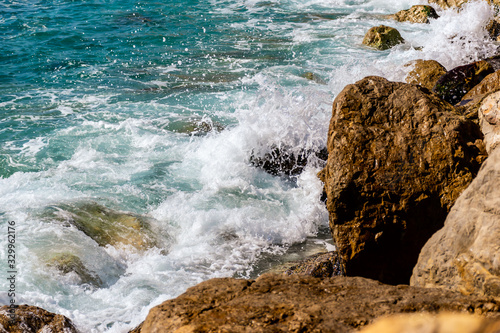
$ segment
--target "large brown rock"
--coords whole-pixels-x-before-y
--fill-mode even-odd
[[[452,104],[456,104],[460,102],[463,97],[473,88],[483,80],[487,75],[494,73],[494,68],[488,61],[478,61],[473,63],[457,67],[449,71],[439,78],[432,90],[438,94],[443,99]]]
[[[35,306],[24,305],[20,305],[16,308],[12,309],[8,306],[4,306],[0,307],[0,332],[17,333],[46,333],[51,332],[78,333],[78,331],[69,319],[59,314],[55,314]]]
[[[409,9],[400,11],[395,14],[389,16],[389,18],[393,19],[399,22],[406,22],[406,21],[414,23],[429,23],[429,18],[434,19],[440,18],[439,17],[433,7],[426,5],[414,5]]]
[[[151,309],[141,329],[140,333],[182,332],[351,332],[372,322],[375,318],[390,314],[422,311],[435,313],[442,311],[470,312],[493,318],[500,319],[500,301],[492,299],[467,296],[444,290],[385,285],[375,281],[358,277],[339,277],[319,279],[308,276],[291,276],[266,274],[255,280],[241,280],[229,278],[209,280],[189,289],[183,294],[176,298]]]
[[[383,25],[371,28],[366,34],[363,40],[362,44],[381,50],[385,50],[391,48],[396,45],[404,42],[404,40],[397,29]]]
[[[446,220],[444,227],[435,234],[424,246],[412,275],[411,284],[415,286],[430,287],[439,287],[459,291],[466,294],[490,295],[500,297],[500,149],[495,149],[485,162],[476,178],[458,199]]]
[[[481,165],[476,159],[482,152],[475,144],[482,137],[478,125],[458,114],[455,108],[424,88],[414,85],[392,82],[380,77],[368,77],[354,84],[346,86],[333,102],[333,112],[328,135],[328,162],[322,174],[327,196],[327,206],[332,234],[338,250],[345,262],[346,274],[352,276],[357,275],[376,279],[386,283],[408,283],[420,250],[425,243],[443,224],[447,214],[456,199],[472,180]]]
[[[439,78],[447,72],[446,68],[438,62],[434,60],[426,60],[418,59],[420,60],[413,61],[404,66],[413,66],[413,68],[408,74],[405,79],[406,83],[418,84],[430,90],[434,87]]]

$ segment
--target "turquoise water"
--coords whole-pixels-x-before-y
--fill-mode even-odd
[[[84,332],[124,332],[142,322],[150,308],[206,279],[222,276],[254,277],[266,261],[276,260],[290,248],[294,251],[308,240],[328,248],[323,238],[329,220],[321,199],[322,185],[316,177],[322,162],[312,157],[303,173],[295,177],[273,176],[252,165],[250,156],[262,156],[276,146],[288,147],[293,151],[318,151],[325,146],[332,101],[343,87],[367,75],[379,75],[401,82],[409,68],[401,65],[418,58],[439,60],[447,69],[495,53],[496,43],[485,40],[483,26],[494,12],[486,4],[473,4],[460,13],[440,10],[441,18],[428,25],[388,22],[383,16],[414,5],[411,1],[314,0],[228,1],[3,1],[0,5],[0,223],[7,234],[7,221],[16,221],[17,303],[29,303],[68,316]],[[143,248],[99,243],[73,221],[75,214],[87,214],[97,207],[119,213],[124,220],[134,218],[146,223],[154,239],[154,246]],[[407,42],[387,52],[373,51],[360,44],[369,27],[380,24],[396,26]],[[78,257],[82,268],[68,272],[51,266],[50,259],[63,253]],[[7,272],[7,237],[0,238],[1,270]],[[5,304],[10,299],[3,292],[0,299]],[[314,80],[306,79],[307,73],[314,73]]]

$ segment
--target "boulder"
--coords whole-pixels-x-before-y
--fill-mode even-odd
[[[400,11],[395,14],[389,16],[390,19],[393,19],[399,22],[406,22],[406,21],[414,23],[429,23],[429,18],[434,19],[440,18],[439,17],[433,7],[426,5],[414,5],[409,9]]]
[[[381,50],[385,50],[404,42],[404,40],[397,29],[383,25],[375,27],[371,28],[366,34],[364,38],[362,43],[368,46]]]
[[[461,195],[448,215],[444,227],[440,230],[426,243],[421,252],[411,278],[411,285],[423,287],[438,287],[461,292],[465,294],[490,295],[500,297],[500,149],[495,149],[484,163],[479,173],[472,183]]]
[[[102,287],[103,285],[102,281],[98,275],[98,274],[86,268],[81,259],[77,256],[71,253],[65,252],[53,254],[47,261],[47,265],[56,269],[63,274],[67,274],[72,273],[76,274],[79,278],[81,283],[85,284],[89,284],[98,287]]]
[[[293,265],[284,272],[286,275],[301,274],[321,278],[336,276],[341,276],[345,275],[343,265],[341,261],[341,257],[339,255],[335,250],[330,252],[316,254],[300,262]]]
[[[325,186],[330,227],[337,249],[345,263],[346,275],[372,278],[391,284],[408,283],[421,248],[432,235],[442,227],[447,214],[459,194],[470,184],[480,167],[477,157],[485,153],[477,143],[483,137],[478,125],[457,113],[454,107],[420,86],[389,81],[380,77],[367,77],[357,83],[346,86],[334,101],[328,136],[328,162],[321,175]]]
[[[482,131],[484,135],[484,142],[486,150],[489,154],[494,149],[500,144],[500,90],[491,94],[484,98],[480,104],[478,111],[479,118],[479,122]]]
[[[486,61],[479,61],[466,65],[457,67],[449,71],[439,78],[432,90],[438,94],[443,99],[452,104],[456,104],[474,87],[478,84],[488,75],[494,72],[492,65]]]
[[[36,306],[20,305],[14,309],[7,306],[0,307],[0,332],[19,333],[42,333],[53,332],[78,333],[78,331],[69,319],[62,315],[52,313]],[[13,317],[8,316],[13,314]]]
[[[151,229],[151,222],[149,218],[131,213],[112,210],[94,202],[80,202],[73,204],[61,204],[56,206],[52,206],[45,214],[45,218],[52,219],[75,226],[78,229],[94,240],[101,246],[111,245],[116,247],[129,246],[136,248],[138,250],[146,250],[153,247],[161,247],[155,236],[154,232]]]
[[[408,74],[405,79],[406,83],[416,84],[420,85],[430,90],[434,87],[439,78],[447,72],[446,68],[438,62],[434,60],[426,60],[418,59],[420,60],[412,61],[404,66],[413,66],[413,68]]]
[[[425,313],[417,313],[413,314],[404,314],[394,315],[384,318],[378,320],[374,323],[361,330],[360,333],[452,333],[492,333],[500,331],[500,321],[496,321],[480,316],[462,313],[441,313],[437,314]]]
[[[151,309],[141,328],[140,333],[165,332],[346,332],[351,332],[371,323],[375,318],[390,314],[422,311],[434,313],[444,311],[470,312],[493,318],[500,319],[500,300],[463,295],[451,291],[403,286],[391,286],[360,277],[337,277],[320,279],[309,276],[297,275],[290,276],[269,274],[265,274],[254,280],[248,280],[229,278],[221,278],[205,281],[191,288],[175,299],[169,300]]]

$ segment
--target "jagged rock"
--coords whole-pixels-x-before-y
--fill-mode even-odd
[[[290,147],[272,147],[270,152],[264,154],[264,156],[257,156],[254,152],[250,157],[250,161],[252,165],[262,168],[267,172],[273,175],[278,175],[295,176],[301,173],[307,164],[311,156],[313,156],[320,161],[326,161],[328,154],[326,148],[324,148],[318,151],[308,150],[301,150],[297,153]]]
[[[371,28],[366,34],[363,40],[363,44],[381,50],[385,50],[391,48],[396,45],[404,42],[404,40],[397,29],[383,25]]]
[[[418,59],[420,60],[412,61],[404,66],[413,66],[413,70],[409,72],[405,79],[406,83],[418,84],[430,90],[434,87],[439,78],[447,72],[445,67],[438,62],[434,60],[426,60]]]
[[[48,266],[54,267],[63,274],[74,273],[81,279],[81,283],[88,284],[98,287],[104,286],[100,278],[96,273],[91,271],[87,269],[79,257],[71,253],[64,252],[62,253],[57,253],[51,256],[47,261]]]
[[[358,277],[337,277],[321,279],[302,275],[287,276],[283,275],[265,274],[255,280],[241,280],[229,278],[214,279],[200,283],[175,299],[169,300],[151,309],[141,329],[141,333],[164,332],[345,332],[351,332],[370,323],[376,318],[387,314],[423,311],[435,313],[442,311],[463,311],[500,319],[500,300],[463,295],[445,290],[385,285],[375,281]]]
[[[83,202],[74,204],[61,204],[50,208],[51,212],[46,213],[47,217],[66,223],[73,225],[95,241],[101,246],[111,245],[114,246],[132,246],[139,250],[145,250],[154,247],[163,247],[158,242],[153,231],[150,228],[150,222],[146,217],[130,213],[116,211],[107,208],[94,202]]]
[[[69,319],[59,314],[55,314],[38,307],[26,305],[20,305],[14,309],[7,306],[0,307],[0,331],[8,333],[44,333],[53,332],[78,333],[78,331]],[[13,317],[8,316],[13,314]]]
[[[425,5],[414,5],[409,9],[400,11],[395,14],[389,16],[390,19],[393,19],[399,22],[404,22],[406,21],[414,23],[429,23],[429,18],[434,19],[440,18],[439,17],[433,7]]]
[[[500,71],[495,72],[487,76],[478,84],[471,89],[462,99],[462,101],[472,100],[477,97],[484,97],[484,95],[491,93],[500,89]]]
[[[444,227],[435,234],[425,245],[422,250],[412,275],[411,284],[415,286],[430,287],[438,287],[461,292],[467,294],[490,295],[500,297],[500,149],[495,149],[484,163],[479,173],[472,183],[461,195],[448,215]]]
[[[284,273],[288,275],[299,274],[307,275],[315,277],[322,278],[336,276],[341,276],[345,275],[343,265],[340,257],[337,252],[333,251],[326,253],[320,253],[312,256],[294,265],[287,269]]]
[[[484,153],[476,143],[482,136],[478,125],[458,114],[455,108],[421,86],[394,82],[378,77],[368,77],[356,83],[346,86],[334,101],[328,137],[328,162],[322,173],[326,191],[330,225],[337,249],[345,263],[346,274],[350,276],[357,275],[376,279],[386,283],[408,283],[421,248],[434,232],[441,228],[448,212],[456,199],[472,180],[480,167],[477,157]]]
[[[480,316],[462,313],[442,313],[438,314],[422,313],[404,314],[394,315],[384,318],[378,320],[374,323],[361,330],[360,333],[452,333],[492,333],[500,331],[500,321],[493,320]]]
[[[452,104],[457,104],[472,88],[478,84],[488,75],[494,72],[492,65],[485,61],[479,61],[466,65],[457,67],[449,71],[439,78],[432,90],[438,94],[443,99]]]

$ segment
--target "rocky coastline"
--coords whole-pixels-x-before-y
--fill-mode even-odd
[[[318,176],[323,182],[331,232],[338,251],[312,257],[281,272],[266,273],[255,279],[222,278],[201,282],[178,297],[154,307],[141,325],[130,331],[134,333],[169,332],[391,332],[421,332],[500,332],[500,149],[496,148],[500,140],[500,71],[498,58],[493,57],[450,69],[433,60],[417,60],[405,65],[410,68],[405,82],[392,82],[382,77],[370,76],[345,87],[333,102],[327,145],[317,156],[326,163]],[[0,307],[0,332],[79,332],[69,319],[34,306],[20,305],[16,310],[16,322],[10,321],[9,306]],[[308,159],[309,151],[298,157],[276,148],[269,156],[251,159],[254,165],[268,170],[271,174],[291,176],[301,172]],[[396,30],[385,26],[371,28],[362,43],[383,51],[405,41]],[[424,24],[439,17],[432,6],[415,6],[387,18]],[[101,215],[122,221],[123,230],[142,230],[147,223],[136,216],[111,212],[98,207]],[[138,241],[136,235],[124,233],[118,229],[121,244],[126,238],[130,244],[142,248],[156,246],[152,231]],[[78,259],[53,259],[55,266],[78,273]],[[465,1],[437,0],[430,5],[459,8]],[[500,30],[495,19],[487,28],[491,38],[496,40]],[[82,223],[79,228],[90,234],[100,234]],[[93,281],[92,271],[79,274]],[[84,213],[72,212],[76,220]]]

